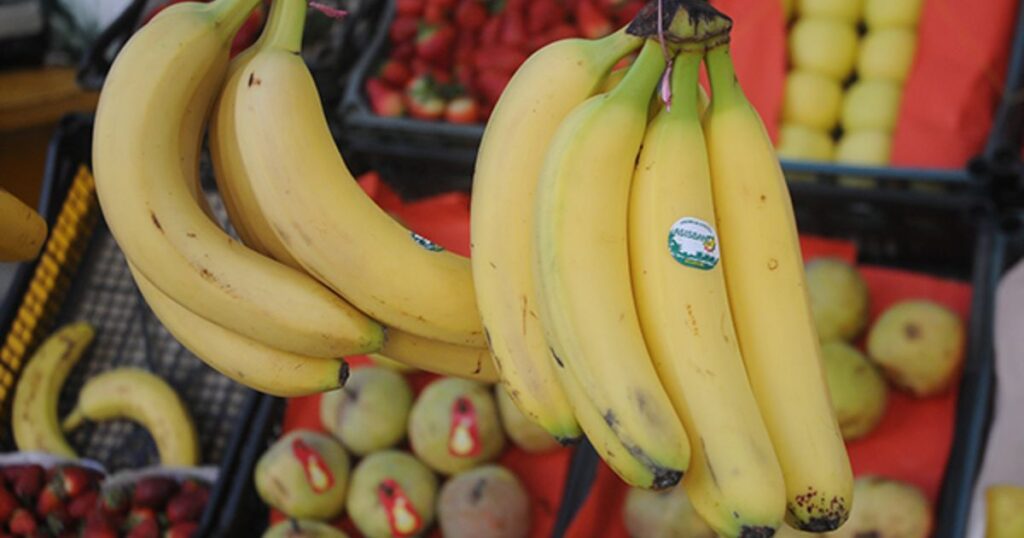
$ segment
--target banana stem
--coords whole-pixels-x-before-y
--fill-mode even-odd
[[[726,43],[709,49],[705,54],[705,58],[713,99],[712,106],[719,108],[732,104],[736,104],[745,99],[738,85],[729,50],[729,45]]]
[[[687,120],[700,121],[699,98],[699,75],[701,62],[703,58],[703,53],[684,51],[677,56],[674,62],[671,85],[673,95],[675,96],[674,105],[668,112],[673,115],[677,115]]]
[[[635,102],[647,102],[664,68],[665,62],[660,44],[656,40],[648,39],[645,43],[639,55],[627,72],[623,80],[610,94],[609,98],[619,98]]]
[[[83,413],[78,408],[74,408],[64,419],[61,426],[64,432],[69,432],[80,426],[86,419]]]
[[[233,39],[234,35],[261,0],[215,0],[207,5],[213,17],[223,29],[223,34],[229,39]]]
[[[271,5],[267,27],[259,39],[258,47],[264,46],[296,53],[300,52],[302,41],[307,11],[307,0],[275,0]]]

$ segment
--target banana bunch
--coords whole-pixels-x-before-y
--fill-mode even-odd
[[[656,20],[669,35],[662,41],[641,19],[655,16],[650,5],[629,28],[599,40],[563,40],[538,51],[515,73],[486,126],[474,176],[471,225],[473,274],[479,309],[502,383],[524,413],[562,441],[584,433],[609,467],[631,486],[662,489],[680,481],[701,517],[721,536],[771,536],[783,522],[806,531],[834,530],[846,520],[853,499],[850,464],[829,401],[805,290],[798,236],[786,183],[763,125],[736,80],[729,54],[730,20],[704,2],[675,2],[667,20]],[[702,63],[710,76],[710,105],[698,82]],[[658,89],[671,88],[670,107],[655,97]],[[628,69],[612,67],[638,50]]]
[[[328,129],[314,82],[299,53],[307,6],[305,0],[274,1],[269,20],[258,42],[231,62],[228,55],[233,36],[259,0],[215,0],[209,3],[183,2],[163,11],[134,35],[118,54],[101,93],[94,132],[93,157],[98,197],[107,225],[127,258],[133,278],[155,315],[183,345],[220,373],[257,390],[286,397],[318,393],[339,387],[348,375],[344,356],[372,353],[435,372],[489,381],[497,380],[479,318],[469,262],[403,227],[374,203],[351,177]],[[199,183],[199,158],[207,129],[218,188],[241,242],[229,235],[215,222]]]

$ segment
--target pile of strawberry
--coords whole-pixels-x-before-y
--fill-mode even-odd
[[[14,465],[0,468],[0,537],[51,537],[116,538],[123,535],[132,538],[188,538],[195,533],[209,496],[209,486],[194,480],[179,481],[164,477],[145,477],[126,489],[101,492],[100,485],[103,476],[94,470],[74,465],[60,465],[47,470],[39,465]]]
[[[486,121],[499,96],[516,70],[531,53],[553,41],[570,37],[598,38],[630,22],[644,4],[644,0],[396,0],[396,15],[389,29],[390,53],[379,66],[374,76],[366,79],[365,90],[373,110],[377,115],[394,117],[407,115],[421,120],[442,120],[454,123],[478,123]]]

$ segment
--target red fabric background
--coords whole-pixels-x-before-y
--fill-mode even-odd
[[[921,487],[932,500],[936,498],[951,445],[956,399],[954,389],[936,398],[917,400],[890,390],[890,407],[882,423],[868,438],[848,444],[855,474],[879,474],[908,481]],[[463,194],[449,194],[405,205],[372,174],[363,180],[363,186],[380,204],[414,230],[456,252],[468,253],[468,237],[469,198]],[[564,478],[572,449],[567,448],[541,455],[530,455],[512,447],[499,460],[519,477],[532,497],[532,536],[545,537],[551,534],[564,484]],[[902,299],[927,297],[948,306],[966,321],[970,303],[970,287],[962,283],[878,267],[862,267],[861,271],[868,284],[871,296],[870,316],[872,320],[887,306]],[[579,538],[627,536],[621,514],[621,505],[628,488],[602,463],[591,493],[567,535]],[[318,411],[319,395],[290,400],[282,426],[285,432],[298,428],[321,430]],[[813,237],[802,237],[802,247],[806,258],[827,256],[855,262],[857,253],[853,243]],[[417,391],[437,377],[424,372],[409,376]],[[337,523],[353,536],[360,536],[350,524],[342,520]],[[357,367],[367,362],[366,358],[354,358],[353,364]],[[278,521],[282,515],[274,513],[271,520]]]

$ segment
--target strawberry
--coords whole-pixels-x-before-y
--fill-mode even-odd
[[[29,511],[23,508],[17,508],[12,514],[8,522],[8,528],[12,533],[22,535],[28,535],[37,531],[38,523]]]
[[[472,32],[463,30],[459,34],[457,39],[453,56],[453,64],[457,66],[467,64],[472,62],[477,48],[476,36]]]
[[[499,43],[501,36],[503,18],[499,16],[488,20],[481,29],[479,37],[479,45],[481,46],[494,45]]]
[[[170,523],[176,523],[186,521],[198,521],[208,501],[208,493],[202,491],[192,492],[181,491],[169,501],[166,507],[165,512],[167,518]]]
[[[159,509],[163,507],[169,499],[178,490],[178,483],[173,479],[165,477],[155,476],[143,478],[136,483],[132,493],[132,506],[135,508],[142,507],[155,509]]]
[[[392,43],[397,45],[411,40],[416,36],[419,28],[419,23],[417,19],[413,17],[398,17],[393,21],[389,31],[389,36]]]
[[[577,29],[571,25],[567,24],[561,24],[549,30],[545,35],[550,42],[579,36]]]
[[[424,10],[424,13],[421,19],[426,23],[436,25],[442,24],[449,21],[450,17],[449,11],[437,5],[428,3]]]
[[[454,12],[454,20],[456,24],[460,29],[469,30],[475,30],[483,27],[488,18],[488,13],[486,8],[480,0],[461,0]]]
[[[617,26],[622,26],[632,21],[643,7],[645,2],[642,0],[629,0],[614,12],[615,22]]]
[[[71,517],[63,505],[52,512],[45,517],[45,526],[49,531],[51,536],[57,536],[72,529],[75,525],[75,518]]]
[[[400,17],[418,17],[422,14],[425,4],[424,0],[397,0],[396,5],[396,14]]]
[[[115,527],[87,527],[82,531],[81,538],[118,538],[119,534]]]
[[[476,71],[472,65],[468,63],[463,64],[457,64],[453,70],[455,81],[460,87],[467,91],[472,91],[475,87],[475,79]]]
[[[396,60],[392,59],[385,62],[378,70],[378,76],[385,82],[393,86],[399,87],[404,86],[413,75],[408,65]]]
[[[391,53],[391,58],[398,61],[407,62],[413,58],[415,54],[415,45],[411,42],[406,42],[394,47]]]
[[[94,531],[97,536],[105,536],[105,533],[112,533],[115,537],[121,522],[121,515],[109,513],[100,505],[88,512],[85,518],[83,529],[87,531]]]
[[[489,69],[484,71],[479,72],[477,76],[476,85],[483,98],[483,105],[494,105],[509,82],[512,75]]]
[[[160,528],[155,514],[147,517],[139,519],[132,523],[129,527],[127,538],[160,538]]]
[[[50,484],[61,498],[76,497],[85,491],[94,487],[97,481],[91,472],[81,467],[73,466],[63,466],[57,469],[50,481]]]
[[[67,510],[70,515],[77,519],[83,519],[98,505],[100,494],[98,490],[90,490],[72,499],[67,505]]]
[[[427,5],[436,7],[443,10],[451,10],[455,8],[459,0],[427,0]]]
[[[445,120],[451,123],[460,124],[473,124],[480,121],[478,104],[471,97],[465,96],[461,96],[450,101],[445,108]]]
[[[575,11],[577,27],[581,36],[590,39],[602,37],[611,33],[614,28],[610,19],[596,7],[593,0],[579,0]]]
[[[481,71],[491,69],[502,73],[513,74],[527,58],[526,54],[517,50],[503,47],[493,47],[479,50],[476,55],[474,65],[477,71]]]
[[[377,78],[372,78],[367,80],[365,89],[373,112],[379,116],[388,117],[401,117],[404,113],[405,106],[401,92]]]
[[[549,0],[535,0],[527,7],[526,28],[530,35],[538,34],[551,27],[563,22],[567,16],[564,8],[560,3]]]
[[[64,500],[66,497],[61,495],[56,486],[52,484],[48,484],[40,493],[36,499],[35,508],[36,515],[44,517],[55,511],[56,509],[64,507]]]
[[[195,534],[198,529],[198,524],[194,522],[180,522],[175,524],[174,524],[164,533],[163,538],[190,538]]]
[[[413,77],[428,74],[432,69],[431,63],[423,59],[418,57],[414,57],[411,62],[411,68]]]
[[[257,7],[249,16],[239,29],[233,39],[230,51],[230,56],[233,57],[254,43],[260,32],[263,25],[263,16],[262,9]]]
[[[16,498],[5,485],[0,482],[0,522],[7,521],[11,514],[20,506]]]
[[[109,515],[120,515],[125,513],[129,507],[129,496],[124,490],[118,489],[111,489],[102,493],[98,500],[97,507],[102,513]]]
[[[12,468],[5,469],[5,476],[11,484],[14,495],[22,501],[26,503],[37,496],[43,487],[44,477],[45,473],[42,467],[38,465],[20,465]]]
[[[187,479],[181,483],[181,491],[186,492],[202,492],[209,495],[210,491],[210,486],[198,480],[192,479]]]
[[[419,58],[435,64],[450,61],[455,40],[457,36],[454,27],[448,24],[441,24],[437,25],[425,24],[420,27],[416,39],[416,53]]]
[[[431,68],[426,72],[433,81],[435,85],[439,90],[452,84],[453,80],[453,75],[452,70],[444,68]]]
[[[415,118],[427,120],[436,120],[444,114],[445,102],[437,93],[432,81],[428,76],[418,76],[410,81],[406,88],[405,94],[406,102],[410,115]]]
[[[518,11],[507,10],[501,28],[500,42],[505,45],[511,48],[519,48],[524,46],[527,41],[526,23],[523,14]]]

